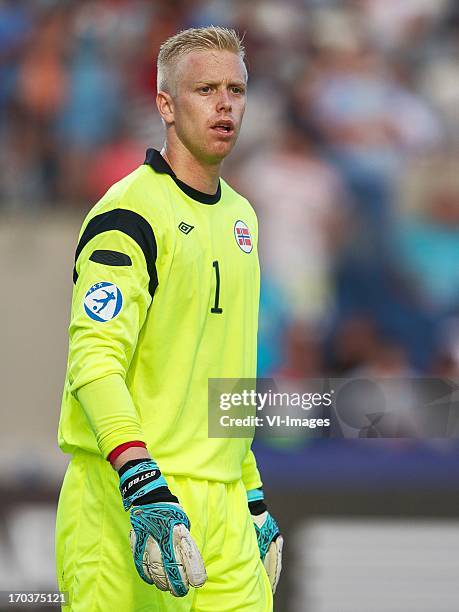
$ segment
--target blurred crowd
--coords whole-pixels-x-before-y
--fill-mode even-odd
[[[234,27],[244,36],[249,72],[249,104],[238,147],[225,164],[224,177],[251,200],[259,215],[263,282],[261,307],[259,375],[280,374],[295,378],[326,374],[347,375],[363,369],[386,377],[428,373],[455,378],[459,362],[459,173],[457,169],[459,136],[459,4],[453,0],[199,0],[0,0],[0,210],[36,213],[45,210],[87,210],[111,184],[142,163],[145,147],[162,145],[162,127],[154,107],[156,55],[161,41],[182,28],[212,24]]]

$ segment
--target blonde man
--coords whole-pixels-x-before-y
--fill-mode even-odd
[[[276,523],[266,510],[260,477],[248,439],[208,438],[207,393],[208,378],[254,378],[256,374],[256,344],[259,284],[257,219],[249,203],[220,179],[221,164],[236,142],[245,108],[247,78],[243,47],[234,31],[216,27],[186,30],[165,41],[159,53],[157,106],[167,131],[163,151],[148,150],[145,163],[110,189],[85,218],[76,251],[68,365],[59,429],[59,445],[73,455],[62,487],[57,516],[57,560],[59,587],[69,593],[71,610],[174,611],[271,611],[272,594],[280,574],[282,541]]]

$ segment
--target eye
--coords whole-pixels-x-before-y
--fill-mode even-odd
[[[231,89],[233,94],[240,95],[244,94],[245,93],[245,89],[239,86],[232,86]]]
[[[208,86],[203,86],[199,87],[199,92],[205,94],[210,93],[211,91],[211,87],[207,85]]]

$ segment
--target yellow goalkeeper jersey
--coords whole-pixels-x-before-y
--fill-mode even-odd
[[[208,438],[208,378],[256,378],[256,346],[259,294],[258,233],[256,216],[249,202],[221,180],[216,195],[203,194],[180,181],[158,151],[149,148],[145,163],[112,187],[92,209],[83,223],[75,256],[74,285],[69,333],[69,357],[59,427],[59,444],[63,451],[71,453],[80,448],[106,456],[118,445],[131,440],[143,440],[163,473],[229,482],[242,478],[248,490],[262,485],[248,439]]]

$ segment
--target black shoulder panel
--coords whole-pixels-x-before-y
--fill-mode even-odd
[[[79,255],[88,242],[97,235],[107,231],[116,230],[123,232],[135,240],[143,252],[146,262],[147,269],[150,279],[149,288],[149,292],[152,298],[158,284],[156,266],[157,246],[153,230],[150,225],[142,216],[135,212],[124,209],[115,209],[96,216],[89,221],[80,239],[76,250],[75,259],[75,266],[73,272],[73,282],[76,283],[78,276],[76,269],[76,265]]]
[[[132,261],[130,257],[126,254],[118,251],[110,250],[95,250],[89,258],[91,261],[102,264],[112,266],[132,266]]]

